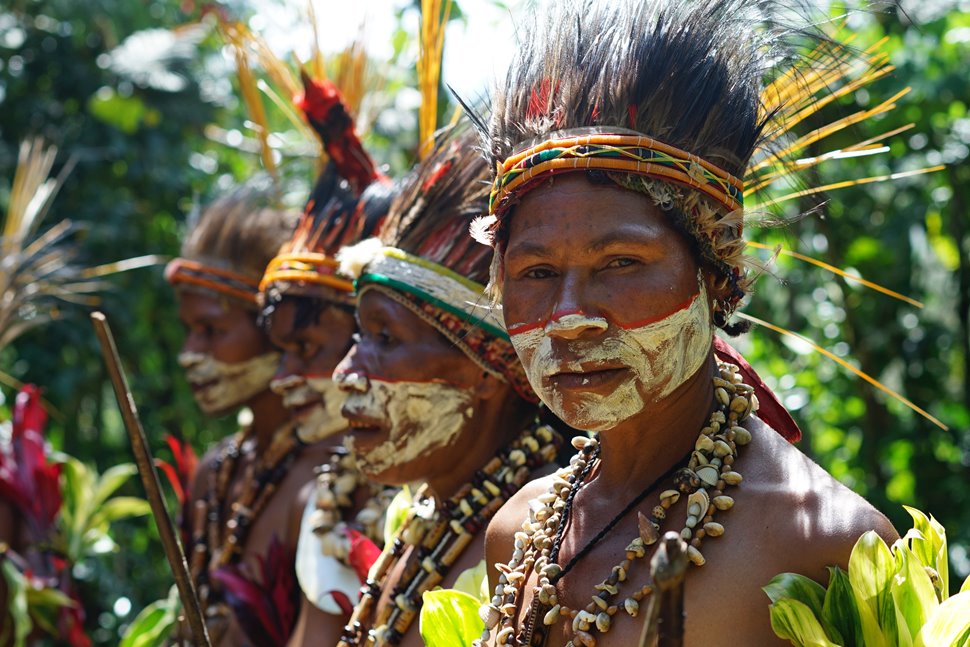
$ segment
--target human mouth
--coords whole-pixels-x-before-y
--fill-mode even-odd
[[[552,372],[546,378],[551,385],[560,390],[593,391],[616,385],[619,382],[627,380],[630,376],[630,368],[626,366],[594,363],[565,366]]]

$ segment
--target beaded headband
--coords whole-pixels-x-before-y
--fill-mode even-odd
[[[295,283],[307,285],[320,285],[348,294],[353,292],[353,282],[338,276],[337,271],[339,264],[336,260],[323,253],[311,252],[280,254],[271,260],[259,285],[259,292],[264,293],[273,285],[279,283]]]
[[[176,258],[166,266],[165,277],[168,282],[173,285],[186,284],[207,289],[239,300],[250,306],[256,306],[258,301],[259,281],[249,276],[236,272],[215,267],[185,258]]]
[[[348,275],[355,275],[358,294],[374,289],[409,309],[453,343],[470,359],[490,374],[511,385],[522,398],[533,403],[538,402],[508,336],[502,319],[489,308],[478,305],[486,301],[485,287],[443,266],[392,247],[377,247],[374,239],[341,251],[341,270]]]
[[[629,173],[682,185],[701,192],[729,212],[743,208],[743,182],[720,168],[692,154],[649,137],[631,134],[593,133],[545,140],[513,155],[498,165],[489,202],[489,214],[499,215],[509,208],[514,198],[528,190],[529,185],[546,175],[569,171],[590,170]]]

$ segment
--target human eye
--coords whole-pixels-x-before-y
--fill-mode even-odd
[[[608,269],[619,269],[634,266],[640,262],[636,259],[631,257],[618,257],[609,260],[605,267]]]
[[[550,268],[541,266],[539,267],[528,268],[520,272],[520,277],[527,279],[540,280],[553,278],[556,276],[556,272]]]

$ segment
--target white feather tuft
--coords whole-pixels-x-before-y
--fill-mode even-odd
[[[340,273],[347,277],[355,280],[361,276],[365,267],[379,256],[384,246],[379,238],[370,238],[354,245],[342,248],[337,255],[337,260],[340,264],[339,269]]]

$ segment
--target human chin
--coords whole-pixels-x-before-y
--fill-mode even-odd
[[[425,459],[438,449],[453,444],[474,415],[474,394],[472,390],[436,382],[391,382],[370,378],[367,392],[353,392],[349,394],[343,408],[344,415],[350,423],[348,447],[355,455],[362,472],[379,481],[394,468],[394,472],[401,472],[405,466]]]

